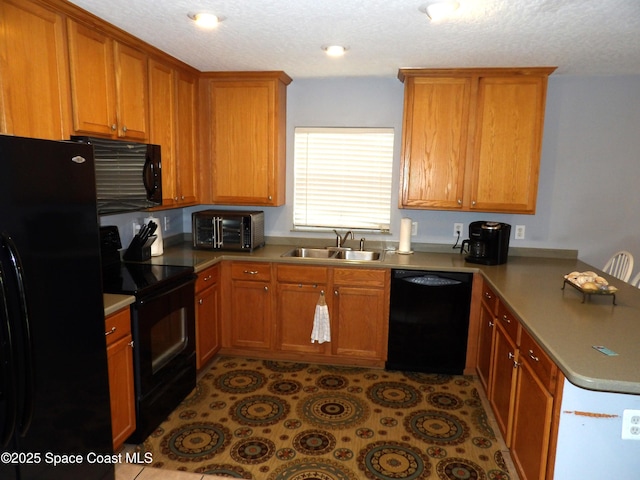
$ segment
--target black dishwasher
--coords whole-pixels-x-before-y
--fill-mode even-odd
[[[472,283],[472,274],[455,272],[436,272],[392,269],[390,309],[387,369],[444,374],[462,374],[465,368]]]

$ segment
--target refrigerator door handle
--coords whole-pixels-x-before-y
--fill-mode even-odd
[[[0,448],[5,449],[8,445],[14,433],[17,419],[17,385],[13,366],[14,352],[12,333],[7,303],[8,299],[5,281],[5,274],[1,261],[0,263],[0,318],[1,322],[0,327],[1,334],[0,338],[3,339],[2,346],[0,350],[0,376],[3,382],[0,393],[4,400],[4,425],[0,433]]]
[[[20,436],[24,436],[27,432],[30,426],[33,416],[35,406],[34,405],[35,378],[33,356],[33,347],[27,303],[24,278],[23,274],[24,270],[17,248],[10,236],[3,232],[2,237],[3,246],[8,249],[9,256],[16,282],[19,295],[20,309],[20,319],[23,338],[23,345],[22,345],[24,368],[24,402],[18,419],[17,432]]]

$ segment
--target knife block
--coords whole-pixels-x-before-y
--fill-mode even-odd
[[[144,243],[137,234],[133,238],[129,246],[123,256],[123,259],[129,261],[145,261],[151,259],[151,245],[155,240],[157,236],[152,236],[147,239]]]

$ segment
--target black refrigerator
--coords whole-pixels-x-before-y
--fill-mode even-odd
[[[113,452],[99,244],[99,222],[96,209],[95,178],[92,147],[79,143],[33,139],[0,135],[0,457],[0,478],[4,480],[57,479],[114,479],[114,469]]]

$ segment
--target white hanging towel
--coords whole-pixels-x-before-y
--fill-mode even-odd
[[[324,291],[321,291],[319,300],[316,306],[312,331],[311,336],[311,343],[317,342],[322,343],[331,341],[329,312],[324,295]]]

